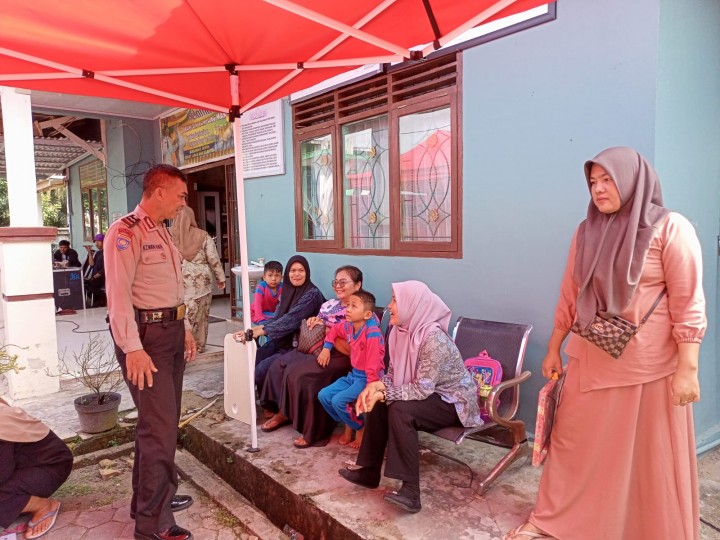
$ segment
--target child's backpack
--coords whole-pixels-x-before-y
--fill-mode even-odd
[[[478,356],[466,359],[464,362],[466,367],[471,374],[477,386],[478,398],[482,416],[484,420],[489,420],[486,407],[486,399],[489,391],[487,387],[492,387],[498,384],[502,379],[502,366],[499,361],[494,359],[489,356],[486,350],[483,350]]]

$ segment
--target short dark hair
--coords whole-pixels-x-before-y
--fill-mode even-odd
[[[65,246],[70,247],[70,242],[67,240],[60,240],[58,244],[60,246]]]
[[[374,312],[376,305],[376,300],[375,296],[371,293],[363,289],[354,292],[350,295],[357,297],[361,300],[366,311]]]
[[[283,272],[283,267],[281,263],[277,261],[273,260],[266,263],[265,262],[263,273],[265,273],[271,271],[279,272],[281,275]]]
[[[180,170],[173,166],[165,164],[161,164],[151,167],[145,174],[143,180],[143,196],[148,196],[153,193],[155,189],[165,187],[169,184],[171,179],[179,179],[187,184],[187,176]]]
[[[347,272],[354,283],[362,283],[363,279],[363,275],[362,271],[358,268],[354,266],[350,265],[345,265],[337,268],[335,272],[335,276],[342,271]]]

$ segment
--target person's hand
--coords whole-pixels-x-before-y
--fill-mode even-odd
[[[84,247],[89,254],[92,250],[92,246],[88,245],[84,245]]]
[[[562,359],[560,353],[555,351],[552,351],[547,353],[542,363],[542,375],[548,379],[552,378],[553,373],[562,374]]]
[[[141,391],[145,388],[146,382],[148,387],[153,387],[153,374],[158,371],[148,354],[142,349],[130,352],[126,354],[126,373],[127,379],[131,381]]]
[[[260,326],[255,326],[251,327],[253,333],[253,337],[255,338],[266,335],[263,325],[258,325]]]
[[[218,283],[218,289],[223,290],[224,290],[226,285],[225,281],[223,281]]]
[[[319,355],[317,360],[319,365],[322,367],[326,367],[329,363],[331,355],[331,351],[330,350],[323,347],[323,348]]]
[[[322,320],[318,317],[312,317],[307,319],[307,325],[309,329],[311,329],[317,326],[322,325],[324,324]]]
[[[374,381],[374,382],[367,384],[358,397],[355,408],[358,415],[371,410],[377,400],[382,398],[382,394],[381,390],[385,390],[385,385],[380,381]]]
[[[679,405],[683,406],[700,400],[700,389],[698,377],[696,369],[690,369],[678,367],[671,380],[672,401],[674,405]]]
[[[184,346],[185,350],[185,357],[186,361],[191,362],[196,359],[197,353],[197,347],[196,342],[190,330],[185,330]]]

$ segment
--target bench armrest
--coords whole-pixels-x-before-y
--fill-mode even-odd
[[[499,415],[497,409],[499,402],[499,397],[501,393],[510,388],[517,386],[531,377],[531,371],[524,371],[517,377],[503,381],[494,387],[487,398],[488,414],[492,421],[507,428],[513,429],[519,421],[513,421],[512,418],[505,418]]]

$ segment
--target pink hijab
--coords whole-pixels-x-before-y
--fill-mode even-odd
[[[427,335],[432,331],[439,329],[447,333],[451,316],[451,312],[447,305],[423,283],[419,281],[407,281],[392,284],[398,311],[398,323],[393,327],[389,342],[390,357],[394,372],[393,385],[398,386],[410,383],[415,377],[419,351]]]
[[[586,219],[580,226],[578,234],[574,278],[579,287],[576,305],[577,320],[583,328],[587,328],[597,314],[618,315],[628,306],[637,287],[651,242],[657,230],[657,225],[670,210],[664,208],[661,188],[657,175],[651,165],[636,151],[627,147],[614,147],[605,150],[585,163],[585,176],[590,190],[590,171],[593,164],[599,164],[616,183],[621,199],[621,208],[613,214],[605,214],[599,211],[591,199]]]

